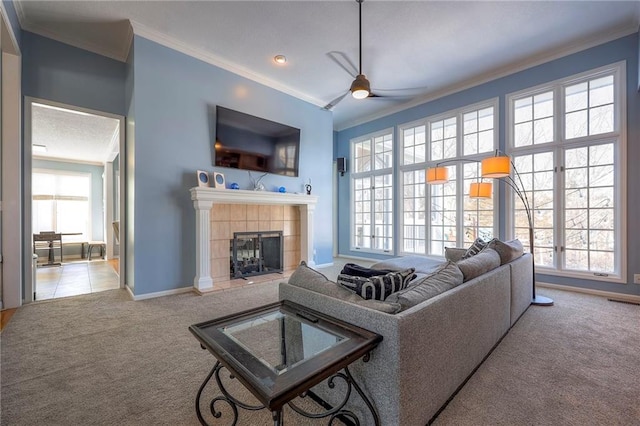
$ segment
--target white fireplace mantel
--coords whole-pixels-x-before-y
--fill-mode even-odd
[[[213,290],[213,280],[211,276],[210,235],[210,212],[214,204],[251,204],[274,205],[291,205],[299,207],[300,215],[301,248],[300,253],[301,257],[309,266],[314,266],[313,255],[313,215],[317,200],[317,196],[301,194],[260,191],[236,190],[229,190],[206,187],[195,187],[190,189],[191,196],[196,212],[196,275],[194,279],[194,288],[199,292]]]

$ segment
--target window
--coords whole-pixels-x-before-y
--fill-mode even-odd
[[[70,235],[64,238],[66,242],[79,241],[91,241],[90,224],[90,199],[91,175],[50,170],[34,170],[32,185],[33,232],[38,233],[44,231],[54,231],[58,233],[80,233],[80,235]]]
[[[356,139],[351,141],[351,156],[354,167],[351,175],[352,195],[351,215],[352,219],[351,238],[352,249],[365,251],[391,253],[393,249],[393,181],[392,177],[393,165],[393,135],[392,128],[382,132]]]
[[[621,186],[625,164],[621,159],[625,148],[621,123],[625,115],[624,88],[624,64],[617,64],[520,93],[508,96],[510,137],[508,150],[520,175],[525,192],[531,206],[534,234],[535,263],[547,273],[617,281],[624,278],[623,201],[624,193]],[[529,231],[523,204],[517,199],[512,201],[512,233],[529,248]]]
[[[401,126],[400,131],[403,157],[401,161],[402,214],[401,239],[400,247],[403,253],[443,255],[445,247],[470,245],[478,236],[488,240],[494,236],[494,199],[469,199],[469,185],[478,179],[480,172],[479,160],[494,150],[497,145],[496,125],[497,121],[497,99]],[[449,182],[436,185],[426,185],[425,170],[438,164],[446,166],[449,172]]]

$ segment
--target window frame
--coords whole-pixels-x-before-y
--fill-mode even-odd
[[[86,201],[88,209],[87,228],[87,238],[89,241],[93,240],[93,210],[92,206],[93,198],[93,176],[91,172],[87,172],[41,168],[34,168],[32,171],[32,175],[37,174],[42,174],[60,176],[80,176],[88,179],[88,193]],[[54,211],[51,218],[54,225],[53,231],[60,232],[57,228],[57,215]],[[32,200],[42,195],[35,194],[32,188]],[[59,200],[56,199],[57,195],[53,195],[51,200],[55,203]],[[74,242],[72,238],[68,241]],[[33,211],[31,220],[33,221]],[[67,197],[69,196],[62,195],[62,197]]]
[[[396,225],[395,221],[396,215],[396,184],[394,174],[397,154],[394,127],[388,128],[353,138],[349,141],[349,146],[350,162],[353,166],[350,175],[350,192],[349,215],[350,221],[349,230],[350,234],[349,241],[351,251],[366,253],[392,255],[395,253],[396,239]],[[385,226],[391,226],[391,245],[390,249],[375,249],[371,243],[371,247],[366,247],[360,246],[355,243],[355,228],[356,224],[355,219],[355,180],[369,177],[373,182],[375,178],[383,176],[389,176],[391,183],[391,223],[385,223]],[[391,135],[391,155],[393,156],[389,167],[378,169],[374,169],[375,161],[375,138],[387,136]],[[355,145],[362,142],[370,140],[372,144],[371,154],[371,162],[372,166],[370,170],[363,172],[359,172],[355,170]],[[375,190],[371,190],[371,197],[369,202],[371,209],[370,213],[371,217],[370,223],[372,227],[375,226]]]
[[[398,234],[396,238],[398,255],[402,256],[415,255],[442,258],[445,254],[433,254],[431,248],[432,241],[431,222],[431,198],[429,186],[425,183],[425,253],[405,251],[404,223],[404,173],[434,167],[438,164],[449,166],[456,166],[456,240],[455,247],[462,247],[464,243],[464,199],[465,195],[464,182],[464,163],[478,163],[493,152],[486,152],[463,155],[464,143],[464,115],[471,112],[478,111],[488,108],[493,108],[493,150],[498,149],[499,143],[499,122],[500,116],[499,97],[494,97],[486,100],[409,122],[398,125],[398,163],[397,208]],[[445,120],[456,117],[456,157],[431,160],[431,123]],[[404,131],[418,126],[425,126],[425,161],[421,163],[404,164]],[[493,235],[497,237],[499,229],[499,201],[500,194],[496,182],[492,182],[493,188],[492,202],[493,206]]]
[[[554,253],[554,268],[536,265],[536,271],[546,275],[627,284],[627,166],[626,162],[627,138],[626,113],[627,108],[626,89],[627,91],[626,60],[614,63],[505,95],[506,112],[505,116],[506,154],[513,158],[522,155],[551,152],[554,159]],[[565,215],[566,208],[563,194],[565,189],[565,152],[570,149],[599,145],[612,142],[614,146],[614,190],[615,220],[620,225],[615,228],[614,236],[616,243],[614,244],[615,268],[619,271],[602,274],[594,271],[578,271],[565,269],[565,263],[563,247],[566,238]],[[565,96],[567,87],[609,75],[614,75],[614,116],[613,131],[594,135],[565,139]],[[541,93],[553,90],[554,98],[554,137],[552,142],[515,147],[514,132],[514,104],[516,100]],[[514,203],[519,202],[513,191],[506,191],[505,203],[506,209],[506,231],[508,238],[513,238],[515,232]]]

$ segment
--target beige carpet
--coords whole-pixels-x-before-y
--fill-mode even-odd
[[[198,425],[193,402],[198,388],[212,365],[214,358],[201,348],[187,328],[192,324],[277,300],[277,286],[260,285],[199,296],[190,293],[137,302],[130,301],[125,291],[116,290],[31,305],[20,308],[0,336],[1,388],[0,425]],[[640,425],[640,330],[640,307],[610,302],[597,297],[554,291],[544,291],[556,300],[554,308],[532,307],[434,423],[438,425],[518,425],[557,424],[578,425],[601,424]],[[239,425],[272,425],[269,413],[262,411],[255,413],[241,411]],[[288,425],[323,424],[327,422],[304,421],[289,411],[284,419]],[[416,404],[429,395],[416,395]],[[217,424],[231,424],[227,417]]]

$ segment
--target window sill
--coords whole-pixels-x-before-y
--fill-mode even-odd
[[[562,271],[540,267],[536,266],[535,270],[537,274],[569,278],[586,280],[607,282],[614,283],[623,284],[627,284],[626,277],[618,275],[610,274],[607,276],[598,276],[591,273],[582,273],[578,272]]]

